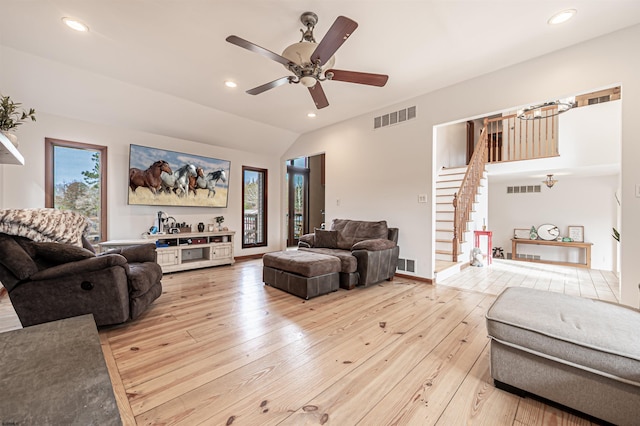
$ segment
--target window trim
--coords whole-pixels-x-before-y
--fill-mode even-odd
[[[268,169],[265,169],[242,165],[242,187],[241,210],[241,214],[242,234],[241,238],[242,244],[242,248],[245,249],[257,247],[264,247],[268,245],[268,227],[267,229],[268,220],[267,216],[268,212]],[[244,237],[244,228],[245,210],[244,206],[245,198],[245,172],[247,171],[263,173],[264,177],[263,213],[263,217],[262,224],[264,232],[264,237],[262,242],[258,243],[246,244]]]
[[[45,208],[54,208],[54,196],[55,192],[54,185],[54,147],[60,147],[71,148],[88,150],[100,152],[100,201],[101,205],[100,218],[100,241],[106,241],[108,236],[107,207],[107,146],[97,145],[51,138],[45,138]]]

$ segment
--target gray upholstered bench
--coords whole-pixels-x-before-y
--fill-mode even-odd
[[[265,254],[263,258],[263,283],[303,298],[307,299],[338,290],[339,286],[339,275],[341,263],[337,257],[333,256],[301,251],[292,250]]]
[[[524,391],[605,421],[620,425],[638,424],[640,420],[640,311],[616,304],[526,288],[507,288],[496,300],[486,314],[488,334],[491,339],[491,374],[497,387],[515,392]]]

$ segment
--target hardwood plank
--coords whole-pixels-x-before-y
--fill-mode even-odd
[[[128,402],[128,398],[120,377],[117,373],[118,373],[117,365],[110,348],[106,334],[107,333],[99,332],[100,343],[103,354],[109,373],[113,388],[116,401],[123,425],[124,426],[136,425],[135,418]]]
[[[592,422],[561,410],[550,406],[536,400],[529,398],[525,398],[520,401],[515,418],[515,424],[525,425],[529,426],[546,425],[573,426],[591,426]]]
[[[489,357],[490,349],[488,343],[474,365],[442,414],[437,420],[436,424],[445,426],[457,424],[500,425],[511,424],[513,420],[521,398],[504,391],[495,388],[489,370]]]

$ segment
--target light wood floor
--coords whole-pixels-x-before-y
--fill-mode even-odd
[[[262,284],[260,260],[222,267],[164,275],[163,294],[140,320],[100,331],[100,338],[125,424],[242,425],[292,425],[315,424],[350,425],[450,425],[473,424],[504,425],[590,425],[587,421],[530,399],[524,399],[494,388],[489,375],[488,342],[484,314],[497,295],[506,286],[522,285],[611,300],[618,282],[611,273],[498,260],[491,267],[466,269],[459,275],[434,285],[402,278],[365,288],[340,291],[306,301]],[[20,328],[6,297],[0,298],[0,329]]]

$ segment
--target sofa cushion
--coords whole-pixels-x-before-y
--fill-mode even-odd
[[[389,249],[394,247],[397,245],[393,241],[386,239],[372,239],[368,240],[365,240],[358,242],[353,245],[352,250],[358,250],[379,251]]]
[[[26,279],[38,271],[37,265],[25,250],[15,241],[13,237],[5,234],[0,234],[0,262],[12,273],[20,280]]]
[[[338,248],[346,250],[350,250],[355,243],[365,240],[372,239],[386,239],[388,235],[387,221],[360,221],[344,219],[334,219],[332,223],[331,230],[338,231]]]
[[[338,238],[338,231],[332,231],[319,229],[315,229],[315,239],[314,243],[315,243],[314,247],[321,248],[337,248]]]
[[[340,261],[340,273],[352,273],[357,271],[357,259],[352,255],[350,251],[338,249],[320,248],[305,248],[301,247],[297,250],[302,251],[307,251],[313,253],[327,255],[337,257]]]
[[[46,260],[52,264],[61,264],[85,259],[95,257],[96,254],[84,248],[73,245],[53,242],[34,242],[33,245],[37,257],[40,257]]]

